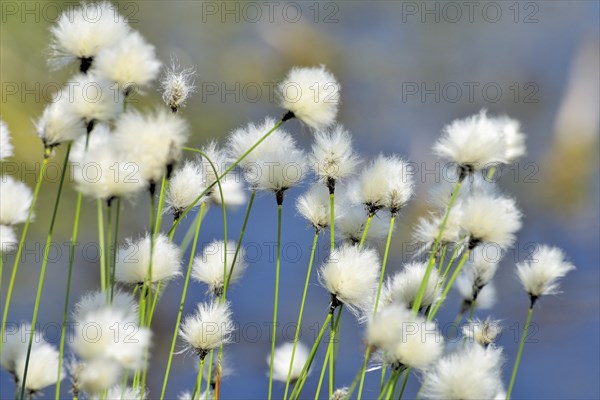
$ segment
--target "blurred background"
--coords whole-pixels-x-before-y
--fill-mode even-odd
[[[516,197],[525,216],[515,249],[506,255],[495,281],[499,301],[492,310],[476,310],[476,316],[502,319],[504,330],[499,342],[508,356],[503,378],[508,382],[529,300],[515,278],[515,262],[527,257],[534,242],[560,246],[578,268],[562,281],[563,294],[541,299],[532,319],[538,328],[526,345],[513,398],[558,399],[599,398],[599,167],[599,3],[595,1],[476,2],[397,2],[379,1],[327,2],[271,2],[119,1],[119,9],[155,47],[166,65],[175,54],[183,65],[196,67],[198,90],[182,113],[192,126],[191,145],[199,146],[214,138],[222,143],[229,132],[245,123],[282,115],[273,100],[273,86],[293,66],[327,65],[343,85],[339,120],[353,134],[356,148],[367,161],[381,152],[398,154],[418,164],[417,195],[399,219],[388,266],[391,274],[409,260],[410,227],[428,210],[424,197],[436,178],[431,148],[444,124],[487,108],[491,114],[507,114],[521,121],[527,136],[528,155],[512,166],[504,166],[500,183],[505,192]],[[19,176],[33,186],[43,149],[31,122],[41,114],[50,94],[76,70],[51,71],[47,64],[49,27],[71,2],[2,2],[0,57],[2,88],[1,116],[12,132],[16,155],[2,166],[3,172]],[[225,349],[233,374],[222,385],[222,399],[264,398],[268,384],[266,359],[269,353],[276,226],[276,208],[273,196],[265,193],[256,201],[245,238],[255,251],[245,277],[230,292],[236,322],[241,325],[236,342]],[[302,187],[291,190],[284,205],[283,252],[280,311],[281,326],[295,322],[313,233],[295,211],[295,198],[309,185],[310,177]],[[22,263],[8,321],[15,322],[31,320],[41,256],[58,181],[58,164],[48,172]],[[66,189],[55,234],[56,249],[49,265],[39,320],[49,341],[58,342],[68,262],[68,245],[76,196],[71,186]],[[182,280],[170,284],[160,301],[154,323],[155,336],[149,382],[150,397],[159,396]],[[94,204],[90,200],[84,204],[72,299],[98,287],[96,248],[84,248],[97,240]],[[343,317],[336,385],[349,385],[361,364],[363,329],[349,313]],[[314,278],[309,290],[302,341],[310,346],[328,305],[328,296]],[[125,207],[120,237],[138,237],[147,229],[148,200],[144,197]],[[194,387],[194,357],[177,355],[174,360],[167,398]],[[223,236],[220,210],[212,208],[205,219],[200,240],[204,244]],[[451,323],[460,305],[455,292],[438,315],[440,323]],[[312,138],[308,129],[293,121],[287,125],[303,148],[309,149]],[[133,98],[141,109],[161,104],[160,94],[155,88]],[[187,315],[205,296],[205,288],[192,282],[185,309]],[[245,209],[228,210],[230,237],[238,236]],[[4,371],[0,374],[1,398],[13,398],[12,379]],[[367,374],[366,396],[374,398],[379,372]],[[420,384],[418,377],[409,379],[407,395],[414,398]],[[320,242],[317,265],[328,255],[326,237]],[[317,381],[314,371],[304,393],[312,397]],[[188,216],[177,233],[179,242],[193,219]],[[293,328],[285,335],[279,330],[278,344],[291,339]],[[10,270],[7,266],[2,282],[3,301]],[[54,163],[62,162],[64,148],[58,150]],[[275,384],[276,394],[281,397],[283,385]],[[43,397],[52,397],[55,391],[48,389]],[[321,367],[321,351],[314,365]],[[10,254],[4,264],[13,265]]]

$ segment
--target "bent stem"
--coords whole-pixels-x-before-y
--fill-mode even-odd
[[[72,233],[71,238],[71,244],[69,256],[69,263],[67,277],[66,290],[63,311],[63,318],[61,326],[61,334],[59,348],[59,364],[55,395],[55,400],[59,400],[60,396],[61,380],[61,372],[63,363],[66,329],[66,325],[68,316],[71,286],[75,252],[75,246],[77,242],[79,222],[80,217],[83,194],[78,192]]]
[[[528,312],[525,324],[523,328],[522,334],[518,350],[517,356],[514,363],[510,381],[507,392],[506,400],[510,399],[516,377],[522,354],[529,327],[530,326],[533,310],[533,304],[535,300],[532,300],[532,304],[528,310]]]
[[[275,277],[274,305],[273,312],[273,324],[271,336],[271,352],[270,356],[269,379],[268,399],[270,400],[272,397],[273,373],[277,326],[278,303],[279,291],[280,267],[281,233],[282,217],[282,210],[283,194],[279,195],[278,192],[277,225],[277,245]]]
[[[172,337],[168,360],[165,372],[160,399],[163,400],[165,394],[175,348],[178,333],[181,320],[188,287],[190,279],[194,256],[198,240],[203,217],[206,206],[207,205],[203,202],[200,207],[199,214],[197,221],[192,248],[189,259],[182,293],[177,316],[175,326]]]
[[[34,334],[38,316],[46,269],[47,268],[49,252],[52,241],[56,219],[60,202],[66,174],[68,160],[71,149],[71,143],[69,142],[66,152],[55,202],[52,214],[50,225],[47,236],[46,245],[44,249],[43,258],[38,284],[33,313],[31,324],[31,330],[27,350],[26,357],[21,386],[21,391],[20,398],[23,399],[25,395],[28,370],[30,360]]]
[[[304,309],[310,277],[314,261],[315,253],[318,241],[319,231],[315,229],[315,234],[313,240],[310,258],[307,270],[301,303],[298,317],[296,327],[289,368],[288,371],[283,399],[287,399],[288,389],[289,391],[291,372],[292,372],[296,349],[299,338]]]
[[[49,161],[49,153],[47,149],[44,157],[38,178],[37,179],[32,200],[19,242],[13,265],[7,292],[0,331],[0,355],[2,352],[3,341],[8,314],[10,307],[11,299],[17,272],[29,227],[37,201],[44,174]]]
[[[438,247],[449,216],[456,199],[461,186],[461,180],[459,180],[454,189],[437,236],[436,240],[433,245],[430,255],[427,268],[416,297],[412,307],[412,311],[416,316],[421,306],[422,302],[431,273],[435,263],[435,255],[437,252]]]

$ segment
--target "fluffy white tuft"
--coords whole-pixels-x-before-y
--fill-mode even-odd
[[[143,395],[140,388],[127,387],[123,387],[119,385],[109,389],[105,397],[98,397],[98,399],[103,398],[107,400],[146,400],[147,390],[145,390]]]
[[[501,368],[503,361],[502,350],[490,347],[486,349],[480,346],[464,346],[457,352],[449,355],[438,362],[435,367],[425,373],[423,394],[426,399],[456,399],[469,400],[493,398],[502,388],[501,375]]]
[[[417,244],[421,245],[423,250],[430,250],[439,236],[440,231],[444,216],[436,213],[431,213],[428,218],[420,217],[413,231],[413,238]],[[456,203],[450,211],[440,238],[440,246],[458,243],[461,238],[461,228],[460,224],[462,217],[462,203]]]
[[[497,300],[495,285],[491,282],[487,284],[476,292],[476,288],[473,279],[473,275],[461,272],[455,281],[455,287],[463,300],[463,308],[469,308],[476,297],[476,305],[478,309],[489,309],[493,307]]]
[[[186,121],[165,110],[159,110],[150,114],[142,114],[136,111],[129,111],[125,113],[117,120],[114,135],[119,147],[125,152],[127,160],[134,163],[138,166],[141,176],[148,181],[159,182],[167,167],[177,162],[181,156],[181,147],[185,144],[188,134],[188,127]]]
[[[312,146],[312,152],[309,157],[311,166],[320,180],[327,185],[331,181],[335,182],[352,174],[356,168],[360,161],[359,157],[355,154],[352,148],[352,136],[340,125],[335,125],[331,130],[319,131],[315,132],[315,140]]]
[[[127,161],[117,145],[107,125],[97,124],[90,135],[89,142],[86,137],[81,137],[75,142],[70,156],[70,160],[73,167],[73,177],[78,191],[93,198],[106,200],[114,198],[129,198],[143,189],[147,186],[146,181],[139,175],[137,165]]]
[[[126,18],[121,15],[115,6],[107,1],[102,2],[82,2],[79,8],[66,10],[62,13],[57,22],[50,30],[52,37],[52,45],[58,66],[77,58],[92,58],[101,50],[115,45],[125,37],[130,31]]]
[[[99,358],[86,362],[73,363],[69,369],[71,374],[73,387],[77,390],[85,392],[92,395],[104,395],[105,391],[114,386],[120,383],[123,370],[119,363],[109,359]]]
[[[506,147],[504,137],[496,122],[486,114],[486,110],[482,110],[480,113],[463,119],[458,119],[443,128],[442,136],[434,145],[434,153],[442,158],[455,163],[464,168],[469,172],[480,170],[487,166],[506,162]]]
[[[471,341],[484,347],[488,346],[494,342],[501,332],[500,320],[485,319],[487,320],[482,321],[478,319],[473,320],[463,327],[463,335]]]
[[[508,163],[514,162],[519,158],[526,155],[525,134],[520,131],[521,127],[519,121],[512,119],[507,116],[501,116],[494,119],[503,136],[505,143],[505,157]]]
[[[340,301],[345,304],[351,309],[358,311],[370,308],[374,300],[374,293],[378,283],[380,268],[380,261],[376,251],[374,249],[366,248],[359,250],[357,246],[346,245],[339,248],[331,254],[319,271],[319,279],[322,285],[334,296]]]
[[[177,216],[181,213],[188,207],[193,204],[201,193],[206,189],[202,173],[202,169],[200,165],[193,161],[186,161],[183,165],[175,171],[170,180],[169,185],[167,199],[168,209]],[[202,197],[194,206],[200,205],[205,200]]]
[[[197,281],[207,284],[210,292],[216,295],[221,295],[225,282],[225,276],[229,277],[231,283],[235,283],[243,274],[248,265],[245,261],[245,250],[240,247],[233,270],[232,267],[236,249],[236,243],[232,241],[227,241],[227,249],[226,253],[224,242],[215,240],[207,245],[204,249],[202,254],[196,257],[193,263],[192,275]],[[227,263],[225,268],[225,254],[227,259]],[[225,275],[224,267],[227,271],[227,275]]]
[[[115,277],[117,281],[125,283],[137,284],[145,282],[148,280],[153,283],[169,281],[181,275],[181,254],[179,248],[173,243],[169,239],[166,235],[160,234],[156,236],[154,241],[153,258],[150,257],[151,249],[151,234],[147,234],[136,242],[128,240],[127,244],[119,249],[119,257],[115,269]]]
[[[355,190],[359,202],[367,206],[370,212],[375,212],[380,209],[385,208],[389,209],[392,214],[396,214],[403,207],[413,194],[414,190],[414,183],[413,178],[407,163],[396,156],[388,156],[380,155],[362,171],[358,179],[358,185]]]
[[[13,155],[13,146],[11,142],[10,132],[7,125],[0,118],[0,160],[3,160]]]
[[[128,92],[142,88],[148,85],[158,76],[161,67],[161,63],[157,58],[155,52],[155,47],[147,42],[141,34],[135,31],[131,31],[127,35],[114,46],[105,48],[98,53],[94,60],[93,69],[118,84],[122,91]]]
[[[482,194],[476,194],[469,197],[465,202],[461,222],[461,226],[468,235],[471,243],[476,244],[480,242],[492,243],[502,249],[506,249],[512,245],[515,239],[515,233],[521,226],[521,219],[522,215],[516,204],[515,200],[511,198]]]
[[[367,213],[362,205],[350,205],[340,197],[339,203],[340,213],[336,213],[335,218],[335,233],[343,240],[350,243],[359,243],[365,228],[367,220]],[[391,217],[387,214],[378,214],[373,217],[366,236],[366,241],[375,242],[386,237],[388,233],[390,221]]]
[[[16,180],[12,176],[6,175],[0,176],[0,225],[13,225],[23,223],[27,220],[30,207],[33,199],[33,195],[31,190],[26,184]]]
[[[185,106],[186,102],[190,95],[196,91],[195,79],[196,73],[195,68],[181,68],[177,60],[173,58],[170,67],[165,71],[161,82],[162,98],[166,105],[174,112],[176,112],[180,109]]]
[[[235,327],[232,320],[232,313],[227,302],[216,301],[211,303],[200,303],[196,314],[187,317],[182,323],[179,334],[186,343],[192,349],[202,357],[206,356],[207,352],[218,347],[222,344],[229,343]]]
[[[78,139],[86,134],[86,125],[80,115],[75,112],[73,104],[69,101],[68,97],[61,92],[58,96],[56,100],[46,106],[40,118],[35,122],[35,126],[37,133],[44,145],[50,147],[58,145],[62,143]]]
[[[285,343],[275,349],[273,364],[273,379],[279,381],[286,382],[292,359],[293,343]],[[309,349],[301,343],[299,341],[296,345],[293,362],[290,375],[290,380],[293,384],[300,376],[304,366],[309,356]],[[270,356],[267,356],[266,361],[268,365],[270,362]]]
[[[273,119],[267,116],[261,124],[249,123],[245,126],[234,130],[229,136],[227,142],[227,152],[230,162],[237,161],[242,155],[248,151],[272,129],[277,122]],[[244,170],[254,165],[260,160],[277,151],[288,138],[288,134],[280,133],[285,131],[278,129],[273,132],[239,162],[239,166]]]
[[[46,387],[56,383],[57,377],[64,378],[64,370],[59,368],[59,353],[57,349],[43,340],[38,341],[34,340],[32,345],[25,384],[25,388],[31,392],[37,392]],[[27,342],[25,346],[19,354],[15,362],[15,375],[17,380],[22,384],[24,376],[25,367],[27,359]]]
[[[7,252],[11,252],[17,249],[18,243],[17,237],[15,231],[12,227],[4,225],[0,225],[0,254]]]
[[[330,225],[330,202],[329,192],[325,186],[318,184],[313,184],[309,189],[309,190],[299,197],[296,204],[298,212],[302,215],[302,217],[309,221],[314,228],[318,231],[325,229]],[[338,204],[334,204],[334,217],[338,215],[340,211]]]
[[[305,68],[296,67],[291,69],[285,79],[278,85],[277,90],[279,101],[281,107],[294,113],[295,117],[314,129],[326,128],[334,123],[338,110],[340,98],[340,86],[336,79],[323,65],[319,67]]]
[[[123,96],[120,94],[116,85],[99,74],[90,72],[86,74],[82,73],[77,74],[66,83],[59,96],[66,97],[72,106],[73,112],[85,121],[91,121],[108,122],[113,120],[122,112],[123,106]]]
[[[422,369],[433,363],[442,355],[444,347],[443,338],[434,322],[427,321],[423,318],[413,314],[402,305],[393,304],[382,308],[375,317],[370,320],[367,329],[367,342],[376,348],[383,350],[386,361],[399,366]]]
[[[245,203],[247,198],[245,188],[243,184],[235,174],[227,174],[221,181],[221,190],[222,188],[225,206],[235,208]],[[216,185],[215,189],[210,192],[210,199],[214,204],[220,205],[222,201],[220,191]]]
[[[405,265],[403,269],[392,277],[388,278],[383,289],[381,296],[381,301],[383,305],[388,305],[394,303],[403,305],[409,309],[411,308],[413,303],[416,298],[427,268],[427,263],[414,262]],[[441,297],[441,288],[438,284],[439,280],[439,275],[437,269],[433,268],[431,272],[421,305],[421,309],[425,309],[431,305]]]
[[[559,293],[559,284],[558,280],[563,277],[569,272],[575,269],[575,266],[566,260],[563,251],[555,247],[541,245],[536,251],[531,260],[517,264],[517,275],[522,285],[528,294],[533,297],[555,294]]]

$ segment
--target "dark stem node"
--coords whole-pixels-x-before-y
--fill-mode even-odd
[[[283,116],[281,119],[282,122],[285,122],[291,119],[295,118],[295,114],[291,111],[287,111]]]
[[[93,57],[82,57],[84,58],[80,58],[80,72],[85,73],[89,70],[92,65],[93,61]]]
[[[458,168],[459,178],[459,182],[463,182],[466,177],[474,172],[474,169],[472,165],[468,164],[463,164],[465,165],[459,165]]]
[[[335,187],[336,181],[334,178],[328,177],[327,180],[327,186],[330,195],[333,195],[335,191]]]
[[[342,305],[342,303],[335,294],[331,294],[331,300],[329,310],[329,314],[333,314],[336,308],[337,308]]]
[[[285,189],[282,189],[275,192],[276,200],[278,206],[282,206],[284,198],[284,195]]]
[[[87,121],[86,128],[86,133],[89,135],[92,131],[94,128],[96,124],[96,120],[94,119]]]
[[[540,296],[530,295],[530,308],[533,308],[535,304],[539,297]]]
[[[156,182],[154,182],[153,180],[149,182],[148,189],[150,196],[154,196],[156,192]]]
[[[468,248],[469,250],[473,250],[475,247],[481,243],[481,240],[477,238],[471,237],[470,238],[468,244]]]

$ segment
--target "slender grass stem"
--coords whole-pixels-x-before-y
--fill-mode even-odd
[[[105,257],[106,255],[105,250],[104,223],[103,208],[103,204],[101,199],[97,199],[97,216],[98,238],[99,247],[100,269],[100,285],[103,292],[106,290],[106,261]]]
[[[337,352],[337,345],[339,341],[337,337],[339,333],[339,328],[343,309],[343,305],[340,305],[335,323],[331,332],[331,338],[329,346],[330,350],[329,367],[329,398],[333,397],[332,396],[335,383],[335,372]]]
[[[116,270],[116,265],[118,250],[118,246],[120,222],[121,203],[121,199],[117,197],[116,204],[116,213],[114,233],[114,240],[112,249],[111,260],[111,287],[110,291],[111,297],[111,303],[114,295],[114,290],[116,282],[115,276]]]
[[[112,289],[111,291],[112,283],[112,263],[111,265],[112,257],[112,204],[107,202],[106,211],[106,254],[105,258],[106,262],[106,270],[107,268],[106,277],[109,302],[112,298]]]
[[[334,319],[332,317],[330,328],[330,336],[327,348],[325,357],[323,363],[317,389],[315,395],[315,399],[317,399],[320,393],[321,388],[323,381],[324,375],[328,365],[329,365],[329,391],[332,392],[333,390],[333,376],[334,368],[333,357],[335,356],[334,351],[334,344],[336,340],[336,332],[339,326],[342,309],[340,308],[338,312],[337,317],[334,323]],[[330,393],[328,398],[330,398],[332,393]]]
[[[291,394],[289,398],[294,400],[298,399],[301,393],[303,388],[311,366],[314,359],[317,351],[320,345],[325,332],[327,329],[333,317],[333,313],[328,312],[326,317],[310,352],[306,362],[303,368]]]
[[[31,330],[28,344],[26,357],[21,386],[21,392],[20,396],[22,400],[25,395],[28,370],[30,360],[33,341],[39,310],[44,281],[48,262],[48,258],[53,236],[56,221],[66,174],[68,161],[72,145],[73,143],[69,142],[62,168],[61,175],[53,210],[50,225],[47,236],[46,245],[44,249],[42,265],[39,277],[37,290],[31,324]]]
[[[331,354],[331,346],[328,345],[325,356],[323,362],[320,375],[314,399],[318,400],[322,386],[322,385],[324,378],[325,373],[327,369],[328,362],[330,358]]]
[[[218,181],[223,179],[230,172],[244,159],[257,147],[265,140],[278,128],[286,121],[289,119],[286,114],[283,118],[272,127],[267,133],[245,152],[218,177],[217,181],[211,184],[195,199],[193,203],[184,210],[178,219],[173,222],[173,225],[170,229],[169,234],[180,222],[195,206],[198,201],[216,185]],[[188,150],[191,148],[184,148],[184,150]]]
[[[207,205],[203,202],[200,207],[198,219],[197,220],[196,227],[187,269],[183,288],[175,325],[172,337],[171,344],[162,387],[160,399],[163,400],[164,398],[168,381],[177,338],[178,333],[181,320],[188,287],[192,270],[193,260],[197,245],[204,212]]]
[[[363,363],[360,369],[355,376],[350,386],[346,395],[346,398],[350,398],[357,384],[359,384],[360,378],[361,378],[363,369],[366,369],[367,363],[372,351],[370,348],[367,348],[365,352],[365,356],[363,359]],[[358,395],[359,400],[362,392],[362,388],[361,388]],[[382,384],[382,389],[383,387],[383,382]]]
[[[449,291],[457,277],[463,266],[467,260],[471,250],[467,249],[464,253],[459,263],[455,269],[450,279],[447,283],[444,289],[440,298],[432,310],[428,315],[428,320],[432,320],[441,306],[445,300]]]
[[[75,248],[77,241],[80,215],[83,196],[82,192],[78,192],[77,197],[74,220],[71,238],[71,244],[69,256],[69,262],[65,294],[65,298],[63,310],[63,317],[61,327],[61,334],[59,348],[59,363],[55,394],[55,400],[59,400],[60,396],[61,381],[62,381],[60,372],[63,364],[65,341],[66,329],[66,325],[68,317],[71,284],[72,280],[72,276],[75,254]]]
[[[272,398],[273,375],[275,348],[276,343],[277,323],[278,309],[279,287],[280,274],[281,238],[282,212],[282,205],[283,195],[280,202],[278,199],[277,218],[277,247],[275,273],[274,307],[273,308],[273,324],[271,336],[271,352],[270,356],[269,379],[268,400]]]
[[[366,240],[367,235],[374,215],[373,213],[369,213],[363,232],[359,243],[359,251],[363,246]]]
[[[333,253],[335,246],[335,194],[331,193],[329,197],[330,218],[330,222],[329,226],[330,230],[330,249],[331,253]]]
[[[2,352],[2,348],[6,324],[16,277],[21,257],[28,231],[36,204],[43,179],[49,160],[49,154],[47,151],[41,166],[39,175],[37,179],[33,194],[33,197],[23,229],[16,252],[8,287],[0,330],[0,355]]]
[[[319,231],[315,229],[315,234],[314,234],[310,257],[306,275],[304,288],[302,297],[300,305],[300,310],[298,316],[295,333],[290,362],[290,364],[286,381],[286,385],[283,398],[286,399],[290,385],[290,379],[294,361],[295,357],[295,353],[300,333],[304,310],[310,278],[311,273],[314,261],[317,244],[318,241]]]
[[[514,363],[508,388],[506,398],[506,400],[510,400],[514,384],[517,374],[523,350],[529,327],[531,322],[533,310],[533,303],[528,310],[526,321],[523,329],[518,350],[517,356]]]
[[[199,370],[195,384],[194,390],[192,396],[192,400],[195,400],[201,393],[202,382],[203,372],[204,368],[205,358],[201,358],[199,365]]]
[[[435,263],[435,255],[436,253],[446,226],[447,221],[460,189],[462,181],[459,180],[454,189],[439,230],[438,235],[431,251],[427,268],[416,297],[412,307],[412,311],[415,315],[420,309],[422,302],[431,273]]]

